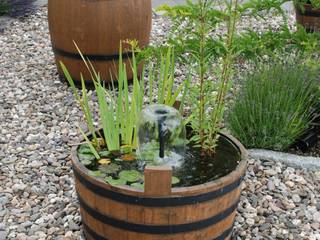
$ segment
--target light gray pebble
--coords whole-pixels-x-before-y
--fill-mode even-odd
[[[0,231],[0,240],[6,240],[7,235],[6,231]]]
[[[293,194],[292,196],[292,200],[296,203],[300,203],[301,201],[301,199],[299,195],[297,194]]]
[[[268,190],[273,191],[275,189],[275,185],[273,181],[271,180],[269,180],[267,184]]]
[[[271,228],[271,224],[269,223],[265,223],[260,226],[259,227],[260,231],[264,231]]]
[[[314,213],[313,216],[313,221],[319,223],[320,223],[320,212],[318,211]]]
[[[16,192],[20,191],[24,191],[26,189],[27,185],[22,183],[17,184],[19,183],[15,184],[12,186],[12,190]]]

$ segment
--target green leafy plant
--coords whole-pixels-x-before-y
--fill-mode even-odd
[[[127,182],[126,179],[121,178],[115,179],[110,176],[109,176],[104,180],[107,180],[105,181],[111,185],[115,186],[120,185],[126,185]]]
[[[268,30],[262,33],[257,33],[256,31],[249,29],[234,38],[234,43],[236,51],[239,57],[252,60],[259,61],[262,56],[268,56],[272,58],[280,56],[280,57],[290,53],[294,53],[307,54],[311,55],[315,53],[320,46],[320,32],[314,32],[310,33],[305,30],[306,29],[298,25],[296,31],[292,31],[284,24],[281,29],[277,32],[271,29]]]
[[[201,51],[199,43],[200,35],[195,33],[199,32],[196,27],[200,27],[197,24],[200,20],[204,22],[206,26],[205,31],[211,34],[206,36],[206,38],[203,44],[206,54],[207,61],[212,63],[226,54],[226,50],[224,44],[225,31],[223,30],[228,21],[232,18],[232,14],[238,18],[249,17],[259,20],[266,20],[266,16],[268,13],[282,16],[284,25],[287,26],[287,18],[285,13],[281,6],[289,0],[261,0],[237,1],[237,6],[232,13],[228,10],[232,1],[228,0],[224,1],[202,0],[195,3],[191,0],[187,0],[185,5],[180,5],[171,7],[167,5],[160,6],[157,10],[162,11],[173,21],[173,25],[169,33],[167,42],[175,47],[177,55],[182,62],[190,64],[194,61],[193,55],[197,56],[197,54]],[[237,33],[234,33],[235,39],[241,38],[241,34]],[[206,8],[202,8],[200,2],[204,4]],[[237,41],[235,40],[233,44],[237,46]],[[246,28],[245,31],[251,30],[250,28]],[[254,38],[250,44],[254,44]],[[238,47],[233,50],[239,50]],[[223,31],[216,31],[218,29]]]
[[[111,174],[115,174],[122,168],[119,165],[114,163],[109,163],[111,164],[101,165],[99,166],[99,170],[104,173],[109,175]]]
[[[277,54],[282,54],[285,52],[292,52],[297,51],[315,53],[319,47],[320,37],[319,33],[315,32],[309,33],[299,25],[295,31],[290,30],[285,12],[282,7],[283,4],[289,2],[288,0],[251,0],[242,2],[239,1],[236,14],[240,20],[244,17],[249,17],[264,21],[272,14],[272,16],[282,15],[283,21],[279,29],[275,30],[270,27],[266,32],[259,33],[249,27],[245,28],[234,35],[234,53],[239,57],[246,59],[253,59],[261,56],[270,55],[273,57]],[[168,43],[175,47],[181,61],[190,64],[195,60],[189,54],[199,52],[199,37],[194,35],[194,23],[199,15],[199,9],[198,4],[191,1],[186,1],[186,5],[170,7],[165,5],[157,9],[160,11],[165,11],[166,15],[170,17],[173,22],[173,26],[168,37]],[[207,29],[211,36],[206,38],[205,47],[207,54],[208,61],[213,63],[222,57],[226,54],[225,48],[223,42],[224,31],[214,32],[214,30],[223,28],[226,21],[230,17],[226,11],[226,7],[221,7],[223,1],[213,1],[207,0],[210,9],[206,9],[206,16],[205,20],[211,28]],[[312,3],[314,7],[319,5],[319,0],[310,1],[306,0],[295,0],[296,4]]]
[[[138,62],[135,55],[136,49],[136,41],[129,42],[125,41],[131,45],[133,55],[130,64],[130,68],[133,74],[133,84],[130,90],[126,71],[127,67],[122,60],[122,54],[120,54],[116,89],[112,81],[110,89],[106,88],[100,78],[100,75],[95,70],[89,59],[85,59],[77,45],[75,45],[90,73],[97,97],[99,118],[102,128],[101,132],[97,131],[94,121],[94,115],[90,105],[84,78],[80,74],[82,89],[80,94],[74,82],[65,65],[61,62],[61,67],[70,85],[74,95],[82,110],[90,135],[86,134],[83,129],[79,127],[79,130],[83,136],[85,141],[78,147],[78,155],[80,162],[90,170],[89,175],[99,178],[112,185],[131,185],[136,188],[143,188],[143,175],[130,167],[136,167],[134,163],[136,159],[135,150],[137,147],[137,134],[136,125],[138,116],[144,104],[145,88],[145,81],[144,70],[140,80],[138,78]],[[159,61],[158,68],[150,64],[148,78],[151,88],[148,92],[151,95],[147,98],[152,102],[157,102],[172,106],[180,94],[185,95],[187,90],[187,80],[174,89],[174,60],[173,51],[170,47],[164,50],[159,52]],[[154,95],[151,83],[154,83],[160,90],[156,93],[157,97],[152,96]],[[122,52],[122,47],[120,44],[120,53]],[[178,184],[177,180],[172,184]]]
[[[274,63],[256,67],[257,71],[248,76],[242,90],[236,98],[234,106],[231,109],[228,118],[228,125],[232,133],[248,148],[264,148],[276,150],[285,150],[301,135],[308,129],[312,120],[312,110],[317,101],[318,89],[317,75],[320,71],[311,70],[305,65],[300,63],[290,62],[288,63]]]
[[[137,142],[135,124],[137,117],[142,108],[143,98],[143,88],[140,84],[138,79],[137,66],[134,53],[132,59],[133,85],[133,91],[130,103],[129,98],[129,94],[128,81],[126,73],[126,65],[123,63],[121,55],[119,60],[118,81],[118,91],[114,88],[111,90],[106,90],[101,81],[99,73],[96,72],[93,66],[88,59],[85,59],[77,46],[76,46],[82,57],[91,75],[98,98],[99,112],[104,138],[103,142],[109,151],[115,151],[120,150],[120,145],[128,145],[135,149]],[[65,65],[61,61],[61,66],[66,77],[81,108],[84,113],[88,128],[92,136],[92,142],[87,138],[85,133],[80,129],[81,133],[85,137],[86,141],[96,158],[99,159],[99,154],[96,152],[102,147],[97,136],[96,130],[93,123],[93,116],[89,106],[86,88],[83,77],[81,74],[82,90],[82,97],[80,96],[70,75]],[[120,48],[120,52],[122,52],[121,47]]]
[[[180,179],[174,176],[173,176],[171,180],[172,185],[178,184],[180,181]]]
[[[193,130],[193,136],[191,140],[196,146],[200,146],[203,153],[209,154],[213,154],[218,140],[218,133],[221,128],[221,124],[223,117],[225,98],[228,89],[230,85],[229,83],[234,53],[233,42],[238,14],[238,0],[224,1],[224,10],[219,10],[217,1],[199,0],[196,4],[191,1],[186,1],[186,5],[170,7],[166,5],[162,6],[159,10],[165,11],[174,21],[174,28],[181,30],[170,43],[179,49],[180,53],[185,54],[183,62],[187,63],[189,67],[193,67],[194,71],[197,75],[197,83],[190,86],[190,95],[189,102],[193,103],[188,120]],[[223,36],[219,36],[215,39],[209,34],[221,24],[227,25],[227,33]],[[212,62],[220,57],[222,58],[216,67],[213,67]],[[210,74],[216,74],[217,82],[208,79]],[[215,95],[210,93],[215,91]]]
[[[80,95],[71,76],[66,67],[62,62],[60,63],[63,71],[73,91],[74,95],[82,110],[89,130],[92,136],[92,142],[88,139],[82,129],[80,130],[92,152],[96,159],[100,159],[98,151],[105,145],[108,151],[113,151],[120,150],[121,146],[129,146],[130,149],[135,149],[137,146],[136,123],[138,115],[143,107],[144,102],[143,98],[145,93],[144,76],[140,77],[143,81],[139,82],[138,73],[138,64],[134,53],[132,57],[131,68],[133,75],[133,81],[132,94],[130,93],[126,71],[126,66],[123,62],[122,55],[120,55],[117,81],[119,86],[116,90],[112,82],[112,90],[106,89],[101,81],[99,73],[97,73],[89,60],[84,58],[76,44],[77,49],[81,56],[91,75],[98,98],[99,114],[104,136],[103,140],[97,136],[96,130],[94,124],[93,115],[89,105],[86,86],[82,74],[81,76],[82,90]],[[161,59],[158,71],[154,67],[150,67],[149,74],[149,82],[151,86],[149,92],[149,99],[153,102],[153,83],[156,82],[159,89],[157,102],[172,106],[178,96],[182,91],[186,92],[186,88],[187,80],[176,89],[174,89],[174,59],[171,48],[167,48],[166,53],[160,53]],[[135,44],[133,41],[132,46],[132,52],[135,53]],[[119,51],[122,52],[121,46]]]
[[[132,183],[130,186],[137,189],[144,189],[144,184],[142,183]]]
[[[0,16],[7,14],[9,12],[10,6],[7,0],[0,0]]]
[[[233,72],[233,64],[235,60],[239,59],[260,61],[261,57],[266,55],[273,57],[286,52],[302,52],[306,54],[313,55],[319,47],[319,37],[318,33],[310,34],[300,27],[296,32],[290,31],[285,14],[281,6],[288,1],[284,0],[251,0],[244,2],[234,0],[226,1],[198,0],[195,4],[193,1],[187,0],[185,5],[171,7],[167,5],[162,6],[157,10],[162,11],[174,22],[167,42],[176,48],[180,61],[190,67],[197,76],[198,83],[190,85],[188,100],[192,104],[188,121],[194,131],[193,137],[190,139],[198,146],[202,148],[204,152],[213,154],[216,146],[219,132],[223,124],[225,98],[231,84],[229,80]],[[271,29],[263,33],[257,33],[249,28],[239,32],[236,31],[236,22],[245,17],[251,17],[264,20],[267,13],[283,16],[283,26],[278,32]],[[217,29],[223,29],[217,33]],[[227,31],[222,31],[226,27]]]
[[[270,26],[268,30],[260,33],[250,27],[246,27],[242,30],[234,34],[232,45],[235,59],[243,61],[252,60],[259,61],[261,57],[273,57],[287,53],[305,52],[312,54],[318,51],[320,40],[320,34],[316,32],[312,33],[308,33],[303,27],[297,25],[297,31],[291,30],[288,24],[287,15],[281,6],[289,0],[250,0],[239,2],[236,9],[236,15],[240,21],[245,17],[249,17],[264,22],[268,25],[266,20],[271,16],[282,16],[283,20],[279,29],[275,30]],[[163,11],[173,22],[173,26],[169,32],[167,42],[171,45],[175,47],[178,58],[181,62],[191,66],[195,60],[194,56],[200,52],[200,37],[197,22],[201,19],[197,16],[201,16],[198,2],[190,1],[186,1],[185,5],[172,7],[164,5],[157,9]],[[225,31],[223,30],[226,23],[230,18],[230,14],[224,10],[229,8],[224,3],[230,1],[213,1],[207,0],[205,13],[205,18],[201,18],[206,22],[206,31],[211,35],[207,35],[203,45],[206,53],[206,61],[210,64],[214,64],[226,55],[226,49],[224,43]]]
[[[320,7],[320,0],[294,0],[294,2],[295,6],[299,7],[303,12],[304,10],[304,4],[311,4],[312,7],[316,9],[319,9]]]
[[[149,88],[149,103],[157,102],[159,104],[164,104],[169,106],[173,106],[180,94],[183,96],[179,100],[183,102],[188,89],[190,78],[188,78],[174,90],[175,68],[175,59],[174,48],[168,47],[170,48],[162,48],[160,52],[153,51],[152,59],[155,60],[149,64],[148,78]],[[154,97],[154,89],[157,89],[156,100]],[[179,106],[182,108],[183,103]]]
[[[142,174],[135,170],[124,170],[119,173],[119,177],[124,179],[128,182],[135,182],[143,178]]]

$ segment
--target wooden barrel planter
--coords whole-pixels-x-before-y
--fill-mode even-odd
[[[241,183],[245,174],[247,162],[246,150],[237,140],[230,136],[222,135],[221,137],[230,140],[241,157],[236,169],[227,175],[214,181],[190,187],[171,187],[171,168],[166,166],[160,167],[145,167],[145,190],[139,190],[126,186],[112,186],[88,175],[88,170],[79,161],[77,157],[77,146],[72,149],[72,159],[76,188],[80,203],[80,209],[84,233],[87,240],[198,240],[231,239],[233,225],[241,192]]]
[[[296,6],[295,8],[296,10],[296,17],[297,23],[298,23],[304,27],[308,32],[319,31],[320,29],[320,9],[314,9],[311,4],[304,4],[304,8],[303,10],[300,8]]]
[[[56,62],[60,76],[64,76],[59,63],[61,60],[67,67],[74,80],[79,83],[81,72],[85,80],[90,82],[91,77],[76,48],[74,42],[78,45],[83,55],[92,62],[94,67],[104,81],[111,81],[110,73],[115,76],[111,77],[116,81],[117,63],[119,56],[119,48],[120,42],[129,39],[138,41],[140,47],[146,46],[149,42],[151,27],[152,15],[151,0],[66,0],[48,0],[48,17],[51,40]],[[125,63],[129,66],[131,54],[129,50],[124,50],[122,55]],[[132,79],[132,71],[127,71],[128,79]]]

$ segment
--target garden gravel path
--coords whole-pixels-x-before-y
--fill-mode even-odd
[[[44,7],[28,18],[12,22],[0,36],[0,179],[0,240],[43,240],[82,239],[81,222],[69,157],[71,143],[77,142],[79,135],[76,129],[76,123],[81,120],[81,114],[74,100],[70,89],[58,79],[51,49],[46,19],[46,10]],[[320,172],[310,172],[267,161],[255,161],[251,160],[249,166],[239,207],[235,228],[239,239],[304,239],[313,240],[320,239]],[[161,17],[157,17],[154,22],[153,39],[160,42],[170,24]]]

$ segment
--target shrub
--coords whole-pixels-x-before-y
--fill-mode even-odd
[[[228,125],[233,134],[248,148],[263,148],[277,150],[285,150],[300,136],[309,128],[313,117],[312,112],[318,99],[317,71],[308,69],[305,65],[301,65],[297,63],[279,63],[277,64],[268,64],[264,66],[260,66],[256,72],[248,76],[242,90],[235,99],[235,103],[230,112],[228,118]]]

